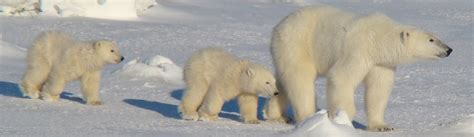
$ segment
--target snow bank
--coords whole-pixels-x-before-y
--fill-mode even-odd
[[[356,137],[358,136],[354,128],[345,111],[339,111],[336,116],[333,120],[329,119],[328,114],[326,110],[320,110],[315,114],[298,125],[287,135],[293,137],[325,137]]]
[[[50,16],[59,16],[63,17],[76,16],[80,16],[96,18],[115,19],[133,19],[144,13],[148,9],[158,4],[153,0],[6,0],[4,1],[0,1],[0,15],[21,16],[45,15]]]
[[[141,62],[139,58],[131,60],[120,69],[113,73],[123,76],[146,79],[149,78],[157,78],[169,83],[177,85],[184,85],[183,76],[183,69],[175,64],[173,61],[168,58],[158,55]]]

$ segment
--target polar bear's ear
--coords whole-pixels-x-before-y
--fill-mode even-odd
[[[246,70],[246,74],[251,78],[255,75],[255,73],[253,69],[249,68]]]
[[[408,36],[409,38],[410,34],[408,31],[402,31],[400,34],[400,39],[403,44],[407,43],[405,42],[408,41]]]
[[[101,41],[96,41],[96,43],[95,41],[93,45],[94,49],[97,49],[103,45],[103,42]]]

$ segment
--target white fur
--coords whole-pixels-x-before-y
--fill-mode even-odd
[[[81,88],[83,92],[86,103],[93,105],[100,105],[99,90],[101,71],[105,64],[116,63],[120,63],[122,56],[113,42],[104,40],[90,42],[76,41],[69,36],[63,33],[54,31],[50,31],[42,34],[35,40],[32,47],[28,50],[27,59],[28,67],[21,82],[20,87],[24,95],[33,98],[38,98],[41,93],[41,98],[48,101],[54,101],[58,100],[60,95],[63,90],[66,83],[73,80],[80,79],[81,83]],[[114,49],[114,53],[110,51]]]
[[[314,113],[316,108],[314,81],[319,76],[327,76],[328,108],[330,116],[334,116],[338,109],[346,111],[351,121],[356,113],[354,102],[354,91],[360,82],[364,82],[366,87],[365,104],[368,117],[368,129],[381,131],[392,130],[384,123],[384,112],[394,80],[394,72],[397,65],[409,63],[421,59],[438,59],[449,55],[447,46],[431,34],[411,26],[399,24],[383,14],[377,13],[366,16],[357,17],[356,15],[327,6],[317,7],[313,6],[303,8],[292,13],[280,22],[274,29],[271,44],[271,50],[276,68],[277,80],[281,85],[279,89],[285,95],[272,98],[266,108],[265,112],[267,119],[281,121],[285,119],[282,112],[285,110],[287,99],[293,108],[296,121],[300,122]]]
[[[242,119],[246,123],[258,123],[257,114],[258,94],[272,96],[277,92],[275,84],[276,82],[272,73],[262,66],[245,61],[233,56],[221,49],[212,48],[208,48],[195,53],[189,60],[185,66],[184,73],[184,77],[187,87],[178,110],[182,113],[182,119],[193,120],[216,120],[224,102],[225,102],[238,96],[238,102]]]

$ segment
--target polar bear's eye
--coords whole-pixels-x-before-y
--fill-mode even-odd
[[[266,84],[270,84],[270,82],[266,82]]]
[[[434,42],[434,40],[433,39],[429,39],[430,42]]]
[[[114,52],[114,50],[111,50],[111,52]]]

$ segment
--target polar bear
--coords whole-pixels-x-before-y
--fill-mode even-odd
[[[41,95],[41,99],[48,101],[55,101],[59,99],[60,94],[63,90],[66,83],[73,80],[80,79],[81,83],[81,87],[85,102],[90,105],[100,105],[102,104],[99,97],[99,87],[102,67],[107,64],[117,64],[124,60],[124,59],[114,42],[106,40],[90,41],[87,42],[75,40],[66,34],[58,31],[49,31],[43,33],[37,38],[35,40],[32,47],[28,50],[27,59],[27,69],[20,84],[20,88],[24,95],[33,98],[37,98]]]
[[[258,94],[262,95],[271,96],[279,95],[275,84],[276,81],[272,73],[260,65],[255,64],[248,61],[242,60],[218,48],[207,48],[194,53],[184,67],[184,78],[188,87],[183,96],[179,109],[183,119],[188,120],[216,120],[221,109],[225,101],[238,97],[238,102],[242,120],[245,123],[258,124],[257,116]]]
[[[359,83],[363,82],[365,86],[365,108],[368,119],[368,130],[377,131],[389,131],[394,129],[384,123],[384,113],[394,81],[394,74],[397,65],[410,63],[418,60],[437,59],[448,57],[453,50],[431,33],[406,25],[400,24],[383,14],[376,13],[365,16],[359,16],[328,6],[309,6],[293,12],[280,22],[273,30],[271,44],[271,52],[276,70],[276,77],[282,95],[270,99],[264,111],[265,116],[268,120],[285,121],[285,117],[283,113],[287,106],[287,101],[292,106],[296,121],[300,122],[314,113],[316,108],[314,81],[319,76],[327,76],[327,106],[331,117],[338,110],[347,111],[350,121],[356,113],[354,101],[354,92]]]

